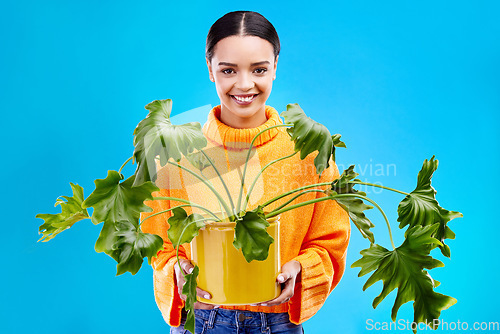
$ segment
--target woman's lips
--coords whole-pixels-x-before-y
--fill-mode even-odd
[[[244,96],[237,96],[241,98],[239,99],[234,96],[235,95],[230,95],[231,97],[237,104],[242,105],[247,105],[251,103],[258,95],[259,94],[255,94],[250,96],[252,97],[249,99],[248,97]]]

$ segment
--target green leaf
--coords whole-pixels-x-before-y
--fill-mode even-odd
[[[197,300],[196,298],[197,292],[196,290],[197,286],[196,279],[199,273],[199,267],[195,264],[193,271],[189,274],[185,274],[185,283],[182,289],[182,294],[186,295],[185,307],[187,314],[185,323],[184,328],[191,332],[191,333],[195,333],[195,323],[194,304]]]
[[[95,251],[99,253],[103,252],[111,257],[116,261],[119,262],[120,249],[114,249],[113,246],[117,240],[116,230],[115,223],[110,221],[104,221],[104,223],[99,236],[96,242],[95,247]]]
[[[96,189],[83,203],[83,208],[93,207],[94,211],[91,218],[94,225],[104,221],[115,222],[123,220],[127,220],[131,222],[136,222],[139,218],[141,212],[152,212],[151,208],[143,203],[146,200],[153,200],[152,192],[159,190],[152,182],[146,182],[136,187],[132,187],[136,176],[133,175],[124,181],[120,183],[123,177],[120,173],[110,170],[106,179],[99,179],[95,180]]]
[[[89,218],[87,210],[81,206],[84,199],[83,188],[77,184],[70,183],[73,193],[73,197],[64,196],[60,196],[64,199],[58,198],[54,206],[61,205],[61,213],[55,214],[37,214],[35,218],[42,218],[45,222],[39,228],[39,232],[43,236],[37,241],[41,241],[45,242],[50,240],[63,231],[69,228],[78,221]]]
[[[355,193],[358,191],[354,189],[353,190],[353,186],[356,184],[349,183],[349,181],[354,180],[360,181],[354,178],[359,175],[358,173],[354,172],[354,165],[350,165],[348,169],[344,170],[342,174],[340,175],[338,179],[334,180],[331,185],[331,190],[339,194]]]
[[[236,220],[235,233],[233,244],[236,249],[241,249],[244,256],[247,262],[251,262],[253,260],[257,260],[261,261],[267,259],[270,245],[275,241],[269,234],[266,229],[270,225],[265,218],[264,214],[261,207],[258,207],[256,211],[247,211],[241,220]]]
[[[348,214],[350,218],[361,233],[365,238],[369,239],[371,243],[374,243],[374,236],[370,229],[375,226],[365,215],[363,211],[371,209],[374,207],[364,203],[362,199],[354,197],[342,197],[340,198],[334,198],[337,202]],[[359,174],[354,171],[354,165],[351,165],[348,169],[344,170],[340,177],[332,182],[329,195],[334,196],[337,194],[358,194],[356,195],[366,196],[365,192],[360,192],[353,188],[356,185],[348,182],[352,180]]]
[[[345,197],[343,198],[334,198],[337,202],[348,214],[350,218],[363,236],[363,237],[368,239],[371,243],[375,243],[373,232],[369,229],[375,226],[365,215],[363,211],[374,208],[373,206],[367,205],[359,198],[349,197]],[[362,192],[359,192],[360,195],[366,195]]]
[[[157,252],[163,248],[163,241],[161,237],[157,235],[142,232],[139,227],[129,221],[124,220],[115,223],[116,233],[115,231],[116,239],[112,249],[119,251],[117,269],[117,276],[129,271],[132,275],[136,274],[142,265],[143,259],[144,257],[148,257],[148,262],[151,263],[152,257],[156,256]]]
[[[398,207],[398,220],[400,223],[399,227],[402,228],[409,224],[409,227],[420,226],[427,226],[439,222],[439,226],[434,237],[439,240],[443,244],[439,246],[443,255],[450,257],[450,248],[444,243],[445,239],[454,239],[455,235],[447,225],[449,221],[455,218],[464,216],[458,212],[445,210],[440,206],[435,198],[436,191],[431,185],[431,179],[434,172],[438,166],[438,160],[434,160],[434,156],[429,160],[425,160],[421,169],[418,174],[417,187],[401,201]]]
[[[335,154],[335,147],[341,147],[346,148],[346,147],[345,143],[340,140],[341,136],[340,134],[334,134],[336,135],[332,135],[333,148],[332,151],[332,158],[334,162],[336,161]]]
[[[336,135],[332,135],[332,140],[335,147],[341,147],[346,148],[346,147],[345,143],[340,140],[341,136],[340,134],[334,134]]]
[[[158,154],[160,158],[160,163],[163,167],[169,159],[173,159],[178,162],[183,157],[197,149],[201,149],[207,145],[207,141],[201,129],[200,123],[196,122],[192,122],[181,125],[175,125],[171,123],[170,118],[172,103],[171,99],[164,100],[155,100],[144,107],[150,111],[146,118],[139,123],[134,131],[134,157],[138,164],[135,174],[136,178],[134,182],[134,187],[148,181],[154,181],[156,174],[156,167],[155,158]]]
[[[398,289],[391,316],[393,321],[396,321],[397,313],[401,305],[414,300],[414,321],[426,323],[432,328],[436,328],[434,320],[439,318],[441,311],[456,303],[456,299],[436,292],[433,289],[438,286],[438,282],[433,280],[425,269],[431,269],[444,266],[442,262],[428,255],[430,250],[441,243],[432,236],[438,228],[440,224],[435,224],[424,227],[418,226],[410,228],[402,245],[391,251],[374,243],[369,248],[361,251],[362,257],[350,266],[362,268],[357,276],[362,276],[374,270],[376,271],[368,278],[363,288],[365,290],[380,279],[383,283],[382,293],[373,300],[374,309],[393,290]]]
[[[295,151],[300,151],[300,159],[304,159],[308,155],[314,151],[318,151],[318,155],[315,157],[314,162],[316,168],[316,172],[321,176],[322,171],[329,167],[329,161],[333,154],[334,150],[333,137],[327,128],[323,125],[306,116],[303,111],[297,103],[293,104],[288,104],[286,111],[282,112],[280,116],[284,117],[286,124],[293,124],[293,127],[287,129],[287,131],[295,143]],[[338,146],[340,142],[336,139]]]
[[[182,244],[191,242],[194,237],[198,235],[199,229],[205,226],[204,222],[200,220],[204,218],[201,214],[193,213],[188,216],[186,212],[183,208],[176,208],[172,210],[173,215],[167,219],[170,226],[167,232],[169,240],[171,241],[174,247],[178,244]],[[184,233],[181,232],[185,229]]]
[[[201,171],[202,171],[206,168],[211,166],[210,160],[211,162],[215,164],[214,160],[211,158],[207,158],[201,151],[197,151],[186,156],[187,160],[197,169]]]

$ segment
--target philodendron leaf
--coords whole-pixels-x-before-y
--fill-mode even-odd
[[[197,300],[196,299],[197,292],[196,290],[197,286],[196,279],[199,273],[199,267],[195,264],[193,271],[189,274],[185,274],[185,283],[182,289],[182,294],[186,295],[185,307],[187,314],[185,323],[184,328],[191,332],[191,333],[195,333],[195,323],[194,304]]]
[[[105,221],[102,228],[99,236],[95,244],[95,251],[99,253],[103,252],[111,257],[116,261],[119,262],[120,249],[114,249],[113,246],[117,240],[117,236],[116,232],[115,223],[111,221]]]
[[[320,176],[324,169],[329,168],[329,161],[334,151],[334,146],[333,137],[325,126],[317,122],[306,116],[304,112],[297,103],[287,105],[287,110],[282,112],[279,116],[284,117],[286,124],[291,124],[294,126],[287,129],[287,131],[295,143],[295,151],[300,151],[300,159],[304,159],[308,155],[317,150],[319,154],[315,157],[314,162],[317,172]],[[337,146],[341,143],[339,135],[336,139]]]
[[[186,155],[186,159],[197,169],[201,171],[202,171],[206,168],[211,166],[212,165],[210,162],[211,160],[214,165],[216,163],[215,162],[212,158],[208,157],[200,151],[196,151],[196,152]]]
[[[354,193],[358,191],[354,189],[353,188],[354,184],[348,182],[352,180],[358,180],[354,178],[359,175],[358,173],[354,172],[354,165],[349,166],[345,171],[344,169],[343,173],[339,176],[339,178],[333,181],[331,185],[332,186],[331,190],[334,191],[339,194]]]
[[[253,260],[257,260],[261,261],[267,259],[270,245],[275,241],[269,234],[266,229],[270,224],[265,218],[264,214],[261,208],[259,206],[256,211],[247,211],[241,220],[236,220],[235,233],[233,244],[236,249],[241,249],[244,256],[247,262],[251,262]]]
[[[363,237],[368,239],[372,243],[374,243],[374,236],[370,228],[374,227],[374,225],[365,215],[363,211],[374,208],[373,206],[367,205],[359,198],[351,197],[345,197],[343,198],[334,198],[337,202],[348,214],[350,218],[363,236]],[[365,196],[365,193],[362,192],[358,192],[358,194]]]
[[[181,125],[175,125],[171,123],[170,118],[172,103],[171,99],[164,100],[155,100],[144,107],[150,111],[146,118],[139,123],[134,131],[134,157],[138,165],[135,173],[136,177],[134,183],[134,187],[148,181],[154,181],[156,173],[155,157],[159,155],[160,159],[160,163],[163,167],[170,158],[178,162],[184,154],[185,156],[197,149],[203,149],[207,144],[207,140],[202,132],[200,123],[196,122],[192,122]]]
[[[334,146],[332,150],[332,158],[334,162],[336,161],[335,154],[335,147],[341,147],[346,148],[346,146],[344,142],[340,140],[341,136],[340,134],[334,134],[336,135],[332,135],[333,146]]]
[[[155,234],[143,233],[138,225],[137,226],[129,221],[124,220],[114,223],[116,231],[116,240],[113,245],[113,249],[118,251],[117,276],[129,271],[132,275],[136,274],[142,265],[143,259],[144,257],[148,257],[148,262],[151,263],[151,260],[163,246],[163,241],[161,237]]]
[[[429,250],[440,244],[439,240],[432,237],[440,224],[435,224],[424,227],[418,226],[410,228],[402,245],[391,251],[374,243],[369,248],[361,251],[362,258],[353,263],[351,267],[360,267],[359,277],[375,270],[364,285],[363,291],[379,280],[383,282],[382,292],[373,301],[374,309],[393,289],[398,289],[391,316],[394,322],[400,306],[410,301],[414,301],[414,319],[416,323],[423,322],[436,329],[438,319],[442,310],[446,309],[456,303],[456,299],[433,291],[440,284],[431,278],[425,269],[430,269],[444,266],[442,262],[429,256]]]
[[[332,140],[335,147],[341,147],[346,148],[346,146],[344,142],[340,140],[341,136],[340,134],[334,134],[336,135],[332,135]]]
[[[363,211],[374,208],[373,207],[364,203],[362,199],[354,197],[338,197],[333,199],[346,211],[353,222],[365,238],[369,239],[371,243],[374,243],[374,236],[370,229],[375,226],[365,215]],[[340,177],[332,182],[329,194],[334,196],[337,194],[355,194],[363,196],[367,195],[363,192],[358,191],[353,188],[354,184],[348,182],[352,180],[359,174],[354,171],[354,165],[351,165],[348,169],[344,170]]]
[[[110,170],[106,179],[99,179],[95,180],[96,189],[83,203],[83,208],[93,207],[94,211],[92,217],[92,222],[95,224],[105,221],[116,222],[116,221],[127,220],[131,222],[136,222],[139,218],[141,212],[151,212],[152,210],[149,206],[145,205],[144,201],[153,199],[151,193],[159,190],[153,183],[149,182],[142,183],[140,186],[134,187],[135,174],[124,181],[120,183],[123,177],[119,172]]]
[[[89,218],[87,210],[81,205],[84,199],[83,188],[77,184],[70,183],[73,193],[73,197],[64,196],[60,196],[64,199],[58,198],[54,206],[61,205],[61,213],[55,214],[37,214],[35,218],[42,218],[45,222],[39,228],[39,233],[43,235],[38,241],[47,242],[61,232],[69,228],[78,221]]]
[[[435,198],[436,191],[431,185],[431,179],[434,172],[438,166],[438,160],[434,160],[434,156],[429,160],[425,160],[421,169],[418,174],[417,187],[401,201],[398,207],[398,220],[400,223],[399,227],[402,228],[409,224],[409,227],[420,226],[427,226],[435,223],[439,223],[439,227],[433,236],[441,242],[440,248],[443,255],[450,257],[450,251],[449,246],[444,243],[444,239],[454,239],[455,235],[447,225],[449,221],[455,218],[464,216],[459,212],[445,210],[440,206]]]
[[[198,235],[199,229],[205,226],[204,222],[202,221],[204,217],[201,214],[193,213],[188,216],[186,212],[183,208],[176,208],[172,210],[173,215],[167,219],[170,226],[167,232],[169,240],[171,241],[174,246],[182,244],[191,242],[194,237]]]

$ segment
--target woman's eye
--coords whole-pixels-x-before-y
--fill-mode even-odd
[[[232,74],[234,71],[231,69],[223,69],[221,72],[225,74]]]
[[[265,68],[259,68],[255,70],[257,74],[263,74],[268,70]]]

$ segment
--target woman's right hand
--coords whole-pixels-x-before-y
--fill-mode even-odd
[[[179,265],[176,262],[174,265],[174,277],[176,281],[178,289],[179,296],[185,301],[186,300],[186,296],[182,294],[182,288],[185,283],[184,275],[180,271]],[[184,273],[187,274],[191,273],[194,268],[190,261],[184,259],[180,259],[180,265]],[[212,309],[216,307],[216,305],[208,304],[197,301],[193,304],[195,309]],[[211,299],[211,294],[197,287],[197,296],[206,299]]]

